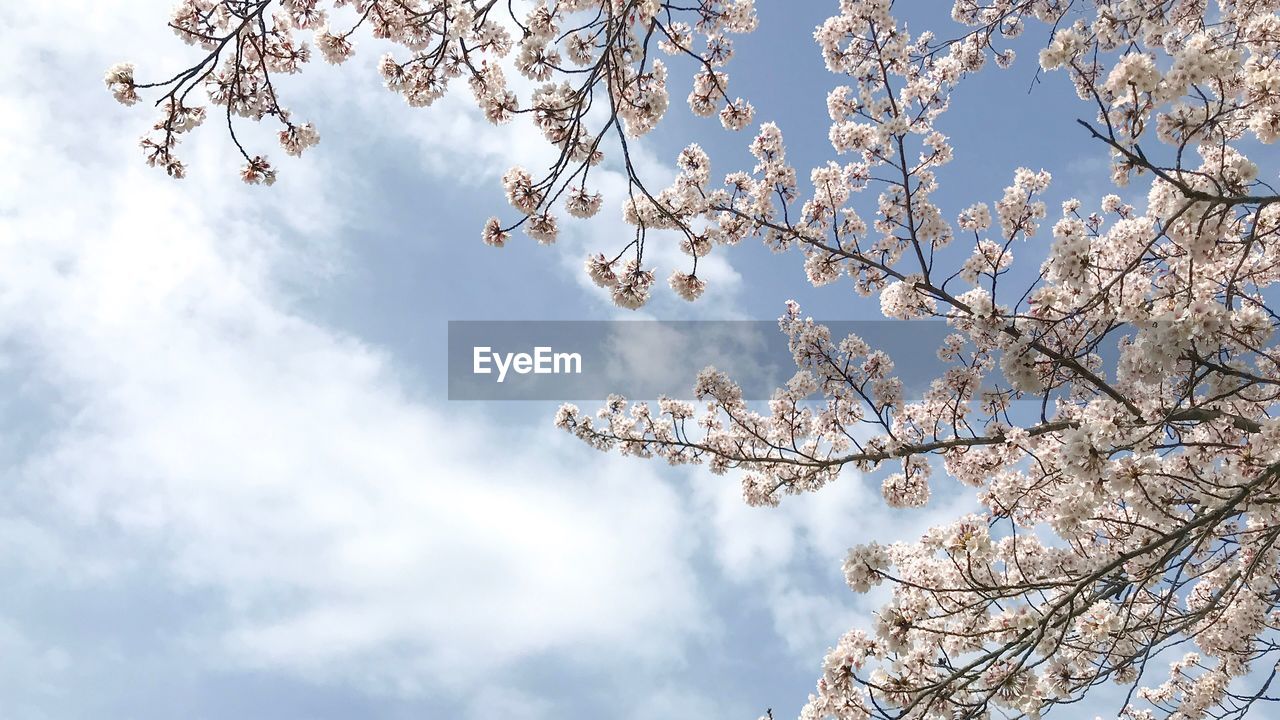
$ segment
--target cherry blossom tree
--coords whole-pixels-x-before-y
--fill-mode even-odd
[[[848,276],[859,294],[878,297],[885,317],[906,321],[942,319],[954,330],[937,352],[948,368],[918,397],[908,396],[890,358],[855,336],[837,338],[790,302],[780,321],[798,371],[764,408],[747,403],[732,379],[710,368],[698,375],[691,402],[631,403],[617,396],[595,415],[564,405],[555,422],[595,448],[740,474],[747,503],[770,506],[855,472],[880,476],[886,504],[907,509],[927,505],[937,474],[971,489],[983,510],[931,529],[916,542],[870,543],[850,550],[843,570],[853,591],[888,593],[873,626],[853,629],[830,650],[802,719],[1034,717],[1082,701],[1096,685],[1119,683],[1125,718],[1236,718],[1268,700],[1280,656],[1280,353],[1267,291],[1280,277],[1280,195],[1262,179],[1276,173],[1245,156],[1269,157],[1280,130],[1280,1],[1263,0],[954,0],[954,36],[909,32],[887,0],[841,0],[813,36],[838,86],[827,95],[833,158],[800,180],[777,124],[754,125],[752,106],[727,92],[734,37],[757,26],[751,0],[570,0],[521,4],[465,0],[183,0],[169,23],[196,51],[194,65],[158,82],[139,82],[131,65],[117,65],[105,77],[112,94],[128,105],[145,96],[160,108],[160,119],[142,144],[147,162],[181,178],[178,141],[213,112],[233,138],[247,183],[273,183],[276,166],[242,146],[236,129],[244,120],[276,122],[284,151],[298,155],[320,137],[281,105],[272,78],[305,70],[314,46],[328,62],[343,63],[368,36],[395,48],[379,63],[384,83],[414,106],[430,104],[463,78],[488,119],[498,124],[528,113],[559,156],[541,175],[513,167],[503,178],[514,220],[489,219],[482,240],[502,246],[517,227],[544,244],[556,240],[559,212],[589,218],[605,202],[590,180],[609,152],[629,180],[617,202],[636,236],[615,255],[586,258],[586,272],[623,307],[640,307],[651,295],[655,272],[644,265],[645,242],[678,242],[691,260],[669,277],[673,292],[692,301],[705,291],[697,259],[750,237],[803,255],[808,282],[822,286]],[[1009,41],[1034,23],[1047,30],[1036,71],[1068,75],[1082,107],[1079,131],[1111,158],[1111,183],[1146,196],[1138,208],[1108,194],[1095,209],[1071,199],[1048,219],[1049,172],[1018,168],[1003,195],[945,211],[932,200],[954,151],[942,129],[950,99],[975,72],[1016,63]],[[659,55],[683,56],[693,71],[688,107],[734,131],[754,126],[754,166],[713,183],[709,156],[696,144],[679,153],[674,184],[650,188],[631,162],[628,143],[652,130],[666,112],[673,80]],[[519,95],[513,72],[534,89]]]

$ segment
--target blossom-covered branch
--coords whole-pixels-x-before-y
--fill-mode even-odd
[[[976,489],[985,511],[936,528],[917,542],[855,546],[844,567],[850,586],[859,593],[888,582],[894,589],[874,628],[852,630],[831,652],[803,718],[924,718],[1037,717],[1109,680],[1129,686],[1123,717],[1239,717],[1267,694],[1280,653],[1276,507],[1280,502],[1277,317],[1265,292],[1280,276],[1280,199],[1240,148],[1248,141],[1272,143],[1280,120],[1280,21],[1273,3],[1222,4],[1214,17],[1190,3],[1096,3],[1094,19],[1066,24],[1069,6],[1043,2],[978,5],[961,1],[955,18],[1014,36],[1033,19],[1055,28],[1040,68],[1066,71],[1095,117],[1080,122],[1111,156],[1117,185],[1150,178],[1142,211],[1110,194],[1094,212],[1065,201],[1044,261],[1030,285],[1014,283],[1014,254],[1034,242],[1046,220],[1049,172],[1020,169],[993,207],[977,201],[948,222],[931,198],[954,151],[937,127],[952,92],[994,52],[998,64],[1011,62],[984,31],[941,45],[928,34],[912,37],[893,20],[886,2],[849,2],[815,34],[831,70],[853,80],[829,94],[832,146],[853,161],[814,167],[803,191],[776,125],[764,125],[752,146],[758,165],[711,188],[706,155],[693,146],[680,156],[681,177],[662,197],[687,225],[702,222],[720,239],[758,235],[777,249],[798,248],[815,286],[850,276],[859,292],[878,295],[884,316],[904,321],[943,318],[955,328],[938,353],[950,366],[919,398],[908,397],[889,357],[856,337],[836,338],[791,305],[781,320],[799,371],[760,413],[750,407],[730,378],[709,368],[693,390],[705,408],[665,398],[655,407],[614,398],[594,418],[566,405],[557,423],[595,447],[742,472],[746,501],[767,506],[834,481],[845,467],[868,473],[896,464],[881,482],[886,502],[897,507],[923,506],[937,470]],[[1187,645],[1163,683],[1147,670],[1151,662]],[[878,188],[870,223],[853,207],[857,193]],[[968,257],[955,250],[968,237]]]
[[[948,367],[919,396],[909,393],[888,355],[854,336],[837,338],[790,302],[780,321],[798,371],[763,409],[746,402],[731,378],[710,368],[697,377],[694,403],[662,398],[655,406],[614,397],[594,416],[566,405],[557,424],[596,448],[741,473],[746,501],[765,506],[836,481],[844,470],[879,474],[886,503],[908,509],[928,504],[935,473],[972,488],[983,510],[932,529],[916,542],[858,545],[843,567],[852,590],[893,589],[873,627],[853,629],[831,649],[803,719],[1038,717],[1110,681],[1127,688],[1122,718],[1235,718],[1267,700],[1280,654],[1280,360],[1273,296],[1280,273],[1280,199],[1257,160],[1280,133],[1280,2],[1263,0],[955,0],[951,15],[962,27],[949,37],[911,32],[895,18],[890,0],[845,0],[813,36],[837,85],[827,96],[832,157],[803,175],[790,163],[781,127],[762,123],[749,146],[756,165],[712,183],[711,157],[696,143],[680,152],[673,184],[652,190],[637,173],[629,144],[659,123],[667,106],[669,74],[651,48],[693,61],[691,109],[736,130],[754,123],[750,106],[726,93],[730,37],[756,26],[751,2],[582,0],[514,6],[461,0],[334,0],[352,16],[339,32],[315,0],[187,0],[173,19],[176,32],[203,50],[203,59],[164,83],[136,85],[131,66],[113,68],[107,84],[126,103],[156,92],[163,117],[144,144],[149,162],[181,176],[173,147],[207,112],[188,101],[197,87],[224,115],[237,148],[236,119],[279,121],[284,148],[298,153],[318,137],[279,105],[270,78],[302,69],[309,52],[303,29],[331,62],[345,60],[361,27],[406,49],[382,60],[384,81],[415,105],[428,105],[463,77],[490,121],[529,112],[560,157],[541,177],[515,167],[503,179],[516,221],[487,223],[484,241],[501,246],[516,226],[542,242],[555,240],[557,203],[577,218],[595,215],[605,200],[587,182],[608,151],[617,153],[628,180],[620,211],[637,233],[616,255],[587,257],[585,270],[624,308],[644,305],[655,279],[643,256],[647,233],[662,230],[690,256],[692,269],[672,272],[671,288],[690,301],[704,293],[697,259],[751,237],[802,256],[808,281],[821,287],[845,279],[895,320],[944,319],[954,330],[937,352]],[[1033,23],[1048,29],[1036,72],[1063,72],[1080,98],[1080,135],[1111,161],[1110,181],[1131,197],[1108,194],[1093,208],[1074,198],[1063,202],[1048,230],[1050,172],[1019,167],[999,198],[974,197],[946,210],[934,200],[956,151],[943,131],[951,98],[973,73],[1017,63],[1008,43]],[[275,169],[241,147],[246,181],[271,183]],[[539,84],[526,101],[505,80],[511,68]]]
[[[383,55],[379,67],[385,85],[415,107],[428,106],[446,94],[454,81],[466,83],[485,118],[499,125],[528,114],[559,156],[540,176],[515,166],[502,178],[509,201],[520,216],[508,223],[492,217],[483,228],[484,242],[501,247],[519,226],[540,243],[553,244],[559,232],[558,208],[579,219],[593,216],[601,208],[602,196],[591,188],[591,171],[603,161],[611,139],[620,156],[630,198],[653,204],[654,198],[633,165],[626,143],[649,132],[665,114],[669,102],[666,66],[654,50],[695,61],[689,105],[698,116],[718,116],[725,127],[739,130],[751,122],[754,110],[745,100],[728,96],[728,77],[723,68],[733,54],[732,34],[752,31],[756,21],[751,0],[701,0],[687,4],[649,0],[581,0],[514,4],[483,0],[182,0],[169,23],[178,36],[204,53],[195,64],[162,81],[139,83],[132,63],[110,68],[105,82],[119,101],[132,105],[144,95],[154,95],[162,113],[151,134],[141,140],[147,162],[180,179],[188,171],[176,152],[181,137],[203,122],[214,106],[243,161],[241,177],[250,184],[274,184],[278,170],[264,155],[246,149],[237,130],[240,120],[276,122],[280,145],[289,155],[299,155],[320,140],[313,124],[299,121],[281,104],[274,78],[304,72],[316,47],[327,62],[341,64],[352,56],[361,33],[401,48]],[[654,275],[641,267],[648,223],[638,221],[635,239],[614,258],[615,264],[630,251],[631,258],[614,276],[614,298],[622,306],[639,307],[648,299]],[[694,252],[690,270],[679,274],[678,291],[692,299],[702,292]],[[508,74],[516,72],[534,88],[521,98]],[[667,209],[658,210],[663,224],[679,223]]]

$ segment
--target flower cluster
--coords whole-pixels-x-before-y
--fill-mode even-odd
[[[116,64],[105,77],[107,87],[120,103],[134,104],[145,91],[160,95],[164,109],[155,133],[142,140],[148,163],[181,178],[187,169],[175,154],[180,135],[194,126],[186,120],[205,109],[187,102],[198,97],[225,110],[230,134],[243,159],[242,178],[250,184],[272,184],[277,172],[264,155],[253,154],[242,145],[236,120],[272,120],[280,125],[279,141],[286,154],[298,156],[321,137],[312,124],[295,122],[277,95],[278,76],[303,72],[316,50],[330,64],[344,64],[356,51],[361,31],[395,48],[381,57],[378,68],[385,86],[416,107],[430,106],[458,85],[465,85],[483,116],[497,125],[525,113],[560,156],[540,178],[518,167],[503,177],[509,200],[519,214],[513,223],[487,222],[481,235],[485,243],[501,247],[518,226],[539,243],[552,244],[559,233],[558,206],[577,219],[597,214],[604,198],[587,187],[589,170],[603,162],[611,134],[618,145],[649,133],[666,114],[670,101],[669,72],[656,50],[698,62],[687,105],[698,116],[718,116],[724,127],[738,131],[751,124],[755,111],[746,99],[729,96],[726,66],[734,53],[732,36],[756,29],[753,0],[702,0],[691,5],[650,0],[538,0],[520,5],[464,0],[180,0],[169,24],[181,39],[203,51],[199,61],[165,82],[137,84],[132,64]],[[639,270],[622,279],[613,297],[623,307],[639,307],[649,296],[648,272]],[[691,301],[702,294],[706,282],[697,276],[696,257],[692,269],[671,278],[673,291]],[[628,197],[650,196],[625,153],[620,158],[631,184]],[[638,263],[650,227],[637,215],[638,237],[631,249]],[[513,73],[530,82],[532,91],[518,92]],[[607,106],[606,117],[588,111]]]

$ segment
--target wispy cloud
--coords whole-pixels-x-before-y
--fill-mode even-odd
[[[384,693],[459,692],[530,658],[559,657],[626,669],[679,666],[684,646],[709,623],[690,564],[697,543],[677,495],[648,468],[601,456],[585,466],[581,448],[549,427],[520,431],[415,400],[388,353],[292,312],[287,287],[320,277],[341,257],[343,224],[353,187],[314,158],[288,167],[289,179],[265,194],[238,187],[227,172],[198,172],[179,185],[143,167],[126,142],[138,115],[114,112],[97,76],[138,19],[157,25],[168,3],[83,3],[82,37],[97,22],[101,46],[62,51],[58,40],[78,8],[4,9],[6,24],[24,29],[5,49],[6,60],[39,55],[47,61],[31,71],[6,62],[0,153],[29,171],[6,187],[0,233],[0,341],[15,381],[48,388],[45,396],[5,422],[42,427],[39,438],[8,452],[6,472],[25,501],[2,524],[35,545],[100,568],[92,582],[107,585],[134,563],[129,545],[156,548],[163,583],[216,597],[174,642],[211,665],[268,669]],[[219,138],[210,131],[185,148],[198,162],[219,167]],[[537,704],[487,696],[475,702],[535,708]],[[155,38],[139,31],[138,54]],[[92,114],[95,139],[87,141],[84,124]],[[466,123],[445,109],[436,117]]]

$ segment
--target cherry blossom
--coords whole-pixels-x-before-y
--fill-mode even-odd
[[[676,230],[692,237],[681,217],[666,206],[675,193],[656,195],[635,171],[626,144],[649,133],[664,118],[671,101],[669,70],[660,53],[697,64],[686,103],[698,116],[718,116],[723,127],[741,131],[752,124],[755,110],[746,99],[729,95],[727,65],[734,53],[732,37],[756,29],[753,0],[703,0],[687,5],[646,0],[542,0],[514,4],[480,0],[180,0],[168,24],[181,39],[199,50],[192,66],[154,82],[136,83],[134,64],[121,63],[108,70],[104,82],[117,101],[131,106],[144,95],[155,95],[162,112],[152,134],[141,141],[148,164],[164,168],[173,177],[183,177],[188,170],[177,154],[180,135],[192,128],[186,119],[208,110],[219,115],[243,161],[241,178],[249,184],[272,185],[280,172],[265,154],[251,151],[241,142],[240,122],[275,122],[284,153],[297,156],[317,144],[321,135],[312,123],[296,121],[278,93],[281,76],[304,72],[316,54],[332,65],[349,61],[365,38],[389,42],[393,49],[379,58],[378,69],[384,85],[414,107],[426,107],[464,85],[486,120],[500,125],[526,114],[559,156],[543,175],[514,167],[502,180],[516,217],[495,227],[487,222],[481,236],[488,245],[501,246],[518,226],[539,243],[551,244],[559,234],[558,202],[575,219],[597,214],[605,198],[591,187],[591,170],[615,152],[627,176],[629,200],[639,199],[630,216],[638,230],[629,251],[639,263],[650,230]],[[613,297],[621,307],[638,308],[650,297],[644,274],[634,274]],[[706,282],[697,275],[697,253],[672,288],[687,300],[699,297]],[[531,92],[519,93],[510,79],[518,75],[534,83]]]
[[[842,0],[812,35],[834,85],[826,97],[831,155],[808,170],[792,165],[782,125],[755,122],[753,106],[728,92],[732,37],[756,28],[750,1],[595,0],[530,3],[526,8],[460,0],[185,0],[172,19],[176,33],[201,49],[203,60],[164,83],[135,83],[132,65],[116,65],[105,76],[109,91],[125,104],[155,93],[163,115],[143,144],[147,162],[181,178],[176,143],[205,116],[200,96],[234,128],[238,120],[278,122],[285,150],[300,152],[319,136],[280,106],[271,77],[302,71],[310,57],[304,29],[331,63],[351,55],[357,30],[400,47],[380,62],[384,83],[414,106],[433,104],[460,77],[490,122],[527,113],[560,157],[544,176],[514,167],[501,180],[517,221],[487,220],[481,238],[502,246],[518,225],[540,243],[556,239],[559,202],[572,217],[589,217],[611,202],[636,232],[617,253],[588,256],[584,271],[623,308],[640,308],[651,296],[656,271],[645,263],[646,242],[673,242],[691,267],[663,269],[676,296],[693,301],[704,295],[698,260],[751,237],[778,252],[794,251],[809,283],[878,298],[882,314],[899,322],[944,321],[952,331],[936,353],[947,367],[923,389],[906,387],[891,356],[856,336],[837,337],[789,302],[778,321],[797,371],[765,404],[748,403],[731,377],[711,367],[698,372],[688,401],[633,402],[615,395],[594,415],[566,404],[554,422],[594,448],[738,475],[746,503],[768,507],[835,482],[878,481],[887,505],[914,513],[947,482],[972,495],[982,510],[933,527],[913,542],[855,544],[842,567],[851,590],[887,597],[872,621],[834,639],[801,719],[1065,717],[1100,683],[1123,687],[1123,719],[1237,717],[1265,700],[1280,649],[1280,319],[1269,303],[1280,275],[1280,196],[1268,183],[1277,171],[1269,146],[1280,134],[1280,2],[954,0],[949,35],[909,31],[888,0]],[[1115,191],[1096,203],[1072,197],[1050,213],[1051,168],[1011,167],[1002,193],[942,206],[938,187],[967,188],[948,166],[959,152],[947,136],[947,109],[973,73],[1026,64],[1003,44],[1035,27],[1046,37],[1033,71],[1067,82],[1080,103],[1079,131],[1109,163]],[[696,143],[679,152],[669,186],[649,187],[629,158],[627,144],[662,122],[677,81],[692,112],[735,130],[753,127],[751,167],[714,175],[712,158]],[[626,196],[605,199],[589,182],[608,152],[626,172]],[[274,166],[240,148],[247,183],[275,182]],[[691,61],[690,77],[678,78],[653,50]],[[518,97],[506,79],[515,72],[539,84],[529,97]],[[593,101],[608,108],[607,120],[588,119]],[[339,9],[357,18],[339,27]]]

